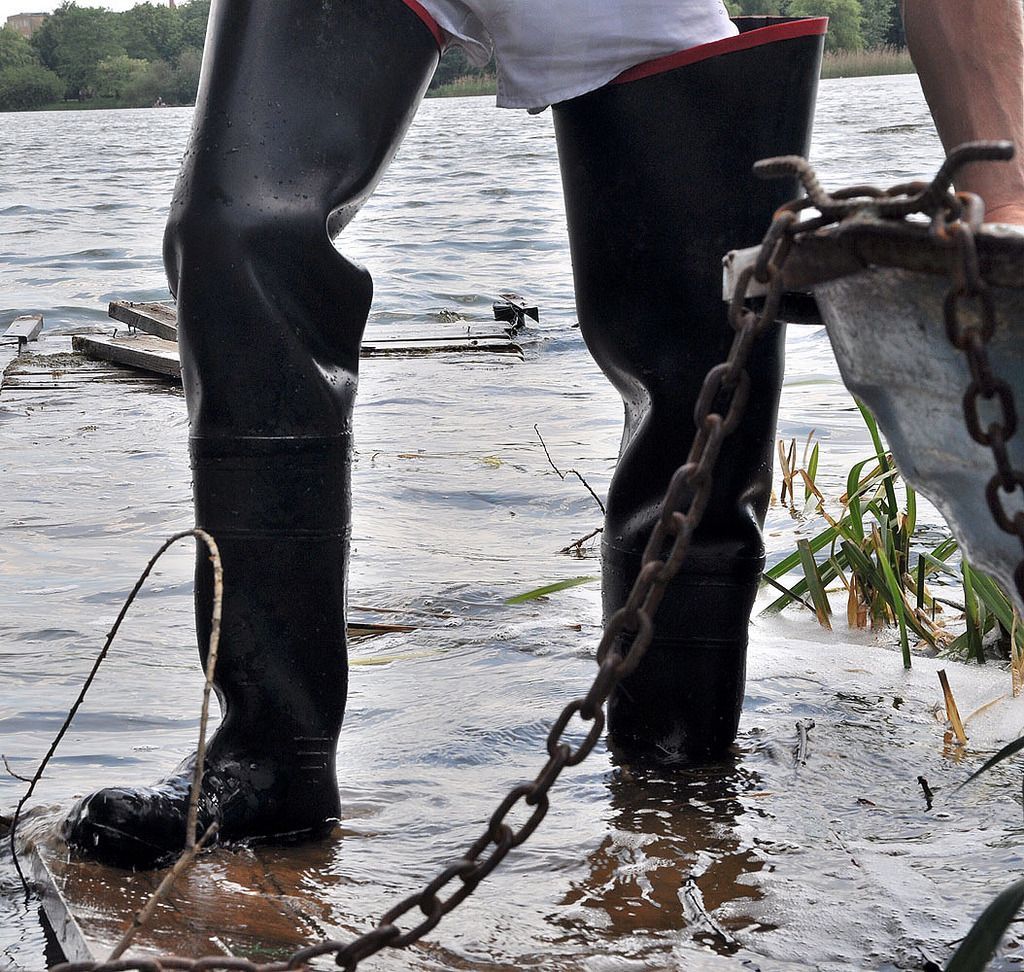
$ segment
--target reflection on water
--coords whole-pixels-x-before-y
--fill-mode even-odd
[[[613,812],[606,823],[608,832],[598,848],[587,856],[588,876],[565,896],[564,905],[598,909],[601,919],[609,919],[605,930],[616,937],[627,936],[640,927],[652,932],[675,933],[688,926],[695,941],[721,954],[732,954],[740,947],[733,933],[762,930],[759,922],[748,917],[714,918],[725,906],[761,898],[763,894],[745,878],[765,867],[752,848],[741,846],[735,827],[738,817],[748,811],[740,798],[759,790],[758,775],[732,763],[722,766],[676,771],[669,776],[649,768],[620,767],[608,775],[609,804]],[[690,809],[683,815],[677,811],[682,804]]]
[[[355,512],[350,597],[354,619],[410,624],[415,630],[354,643],[350,702],[338,758],[345,818],[332,839],[272,864],[305,894],[315,934],[346,936],[364,929],[477,839],[501,792],[538,771],[549,721],[591,678],[599,615],[596,583],[512,608],[504,599],[540,584],[599,571],[592,549],[584,563],[557,552],[600,524],[599,510],[578,482],[555,476],[532,428],[536,423],[559,466],[579,469],[598,493],[605,491],[618,444],[622,407],[581,346],[577,330],[550,118],[493,110],[484,98],[427,102],[388,178],[346,235],[345,251],[370,266],[377,282],[372,324],[382,328],[429,320],[441,329],[488,318],[493,294],[510,288],[531,297],[542,309],[522,362],[460,356],[364,361],[356,415]],[[545,825],[421,946],[367,967],[425,969],[921,969],[926,956],[943,960],[965,924],[1021,864],[1020,802],[999,789],[1010,770],[975,790],[950,793],[966,771],[944,753],[932,664],[903,675],[897,655],[866,649],[862,636],[827,636],[802,617],[755,624],[748,698],[736,755],[726,766],[667,774],[614,763],[602,749],[557,786]],[[184,407],[180,390],[95,382],[69,364],[0,397],[0,458],[5,483],[0,518],[1,746],[16,773],[29,773],[53,736],[135,575],[164,536],[191,524]],[[187,110],[4,115],[8,149],[0,160],[0,320],[41,310],[51,335],[84,325],[107,326],[105,301],[162,297],[159,236],[190,114]],[[41,803],[56,809],[98,784],[159,778],[193,745],[200,687],[191,622],[191,553],[183,545],[160,563],[38,794]],[[913,77],[823,83],[814,153],[829,186],[870,179],[884,184],[928,175],[941,156]],[[824,441],[819,484],[838,494],[850,460],[868,451],[860,420],[841,385],[822,330],[793,328],[780,435]],[[0,964],[38,968],[47,948],[34,905],[23,904],[8,862],[0,857]],[[970,711],[1004,691],[997,673],[956,672],[960,708]],[[998,706],[969,728],[976,751],[992,748],[1020,727]],[[794,518],[775,507],[767,525],[772,556],[792,546]],[[796,760],[796,721],[813,719],[805,765]],[[0,808],[12,807],[24,784],[0,776]],[[997,968],[1014,968],[1022,950],[1011,941]],[[238,901],[252,900],[245,881],[223,880]],[[917,776],[930,780],[936,809],[927,811]]]

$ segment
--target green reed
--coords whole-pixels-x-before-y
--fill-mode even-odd
[[[954,538],[946,538],[929,550],[919,551],[912,543],[917,523],[916,492],[901,479],[870,412],[858,402],[875,454],[854,464],[849,471],[839,516],[830,514],[816,483],[819,450],[804,446],[805,464],[798,467],[795,462],[795,443],[780,449],[783,483],[780,500],[795,512],[794,496],[797,479],[803,482],[806,502],[827,525],[813,537],[797,541],[796,549],[765,573],[765,581],[781,593],[764,611],[772,614],[797,601],[812,610],[822,625],[831,628],[831,590],[845,590],[849,626],[896,626],[905,667],[911,667],[911,640],[984,663],[983,639],[992,632],[1009,645],[1017,687],[1024,654],[1024,632],[1010,600],[997,583],[962,559],[956,568],[949,561],[960,551]],[[964,633],[953,635],[939,615],[944,605],[963,613]],[[931,591],[928,581],[943,580],[943,595]],[[803,575],[787,587],[782,579],[795,570]],[[956,583],[961,587],[960,601],[954,600]],[[953,595],[944,593],[953,585]]]

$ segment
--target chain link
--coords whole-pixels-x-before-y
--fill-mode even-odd
[[[1000,528],[1024,540],[1024,511],[1010,516],[1001,497],[1024,487],[1024,473],[1011,467],[1005,444],[1017,431],[1017,412],[1011,388],[993,375],[985,345],[996,329],[994,301],[980,273],[973,239],[982,212],[974,198],[948,192],[952,175],[965,161],[1008,157],[1006,143],[980,143],[953,151],[931,184],[913,183],[883,191],[860,185],[828,196],[805,160],[795,157],[765,160],[754,168],[761,177],[799,176],[809,196],[781,206],[763,240],[756,264],[743,271],[729,307],[729,320],[735,334],[727,360],[710,370],[699,393],[694,416],[696,434],[685,463],[673,474],[657,521],[642,556],[641,569],[624,605],[609,618],[597,649],[598,671],[586,695],[567,704],[554,722],[546,742],[548,760],[532,782],[515,785],[496,808],[483,835],[459,858],[446,865],[428,884],[390,909],[373,929],[350,942],[327,941],[296,951],[287,961],[260,965],[244,959],[139,958],[106,963],[76,963],[57,966],[52,972],[160,972],[164,970],[266,972],[303,969],[316,957],[333,954],[337,965],[348,972],[385,948],[405,948],[422,938],[476,889],[513,848],[525,843],[549,810],[548,793],[565,767],[580,764],[596,746],[605,725],[604,704],[618,683],[637,669],[652,641],[654,616],[666,587],[679,569],[712,494],[714,466],[724,440],[740,423],[746,406],[750,382],[745,363],[757,338],[775,324],[783,294],[782,269],[796,236],[834,223],[867,207],[882,216],[898,219],[917,212],[931,215],[933,236],[949,241],[957,257],[951,264],[952,285],[943,307],[948,339],[967,354],[973,380],[964,399],[964,419],[973,438],[992,450],[997,469],[986,490],[993,517]],[[982,430],[977,399],[998,400],[1001,416]],[[748,308],[746,295],[754,279],[768,288],[759,311]],[[575,746],[563,738],[575,718],[590,725],[585,738]],[[532,812],[516,830],[505,821],[521,802]],[[396,922],[418,909],[422,919],[404,932]],[[980,309],[977,321],[960,313],[961,304],[971,301]],[[822,215],[800,222],[799,213],[813,205]],[[1016,572],[1017,588],[1024,597],[1024,559]],[[457,881],[459,886],[444,900],[439,894]]]
[[[997,328],[994,296],[980,273],[975,241],[975,227],[967,220],[941,226],[941,234],[953,242],[955,251],[951,274],[952,283],[944,301],[945,328],[950,342],[966,355],[972,379],[963,397],[963,414],[968,433],[974,441],[991,451],[996,469],[986,486],[985,496],[994,521],[999,529],[1016,537],[1020,541],[1024,555],[1024,471],[1013,468],[1006,443],[1018,432],[1017,407],[1011,386],[994,373],[987,346]],[[978,400],[997,404],[999,414],[983,429]],[[1014,579],[1018,594],[1024,599],[1024,558],[1015,569]],[[1012,515],[1007,510],[1003,497],[1018,493],[1020,509]],[[960,309],[968,302],[973,302],[977,308],[977,315],[962,315]]]

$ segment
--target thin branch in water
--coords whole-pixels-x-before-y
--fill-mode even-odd
[[[968,741],[958,709],[945,670],[938,670],[937,675],[944,695],[946,714],[958,742],[960,746],[966,746]]]
[[[927,780],[923,775],[918,775],[917,780],[921,788],[926,801],[926,810],[930,811],[933,805],[934,795]]]
[[[16,830],[23,809],[41,778],[45,769],[68,730],[94,680],[100,666],[105,659],[116,635],[128,611],[158,560],[176,542],[187,537],[196,537],[209,545],[213,539],[203,531],[194,529],[177,533],[165,541],[149,561],[127,598],[106,638],[105,642],[64,722],[34,774],[25,793],[17,805],[11,822],[9,841],[13,862],[26,894],[30,894],[30,888],[19,861],[16,844]],[[219,563],[219,554],[214,543],[210,552]],[[215,593],[215,611],[221,599]],[[219,632],[219,617],[214,628]]]
[[[213,823],[198,841],[193,840],[161,882],[142,909],[134,916],[133,920],[107,958],[107,962],[113,962],[125,952],[139,932],[151,918],[159,904],[168,894],[176,880],[218,830],[219,824]]]
[[[2,758],[3,764],[8,774],[15,779],[28,783],[32,783],[31,779],[22,776],[15,772],[11,767],[5,754],[0,756]]]
[[[194,534],[205,543],[208,549],[214,574],[214,593],[212,609],[211,628],[208,648],[195,767],[191,788],[186,823],[185,847],[186,853],[194,848],[196,843],[195,835],[198,811],[198,804],[205,762],[206,740],[210,695],[213,683],[219,646],[223,600],[223,568],[217,544],[211,535],[200,529],[195,529]]]
[[[568,475],[574,475],[578,479],[591,495],[594,499],[602,513],[606,514],[605,505],[583,476],[576,469],[570,469],[564,472],[560,470],[553,460],[537,424],[533,427],[542,446],[549,463],[557,475],[564,481]]]
[[[582,537],[574,541],[569,545],[563,548],[558,552],[561,554],[566,554],[582,556],[582,545],[591,539],[603,532],[603,527],[599,527]]]
[[[795,757],[796,765],[801,766],[806,765],[809,739],[809,732],[815,727],[815,723],[813,719],[797,720],[796,726],[798,741]]]

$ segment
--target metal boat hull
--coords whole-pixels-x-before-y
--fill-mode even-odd
[[[986,499],[986,488],[996,469],[990,450],[971,439],[964,420],[963,397],[971,378],[966,356],[949,344],[943,322],[943,299],[949,288],[948,278],[903,269],[875,267],[813,286],[846,387],[871,409],[888,441],[897,464],[907,481],[931,500],[943,514],[972,564],[993,575],[1014,597],[1018,610],[1024,612],[1024,604],[1014,582],[1014,573],[1024,554],[1019,538],[997,527]],[[1024,289],[994,287],[998,323],[988,347],[994,372],[1012,386],[1018,409],[1024,409]],[[1013,469],[1024,469],[1024,428],[1007,442]],[[1008,515],[1024,507],[1024,489],[1002,496]],[[977,313],[971,302],[961,302],[964,315]]]

